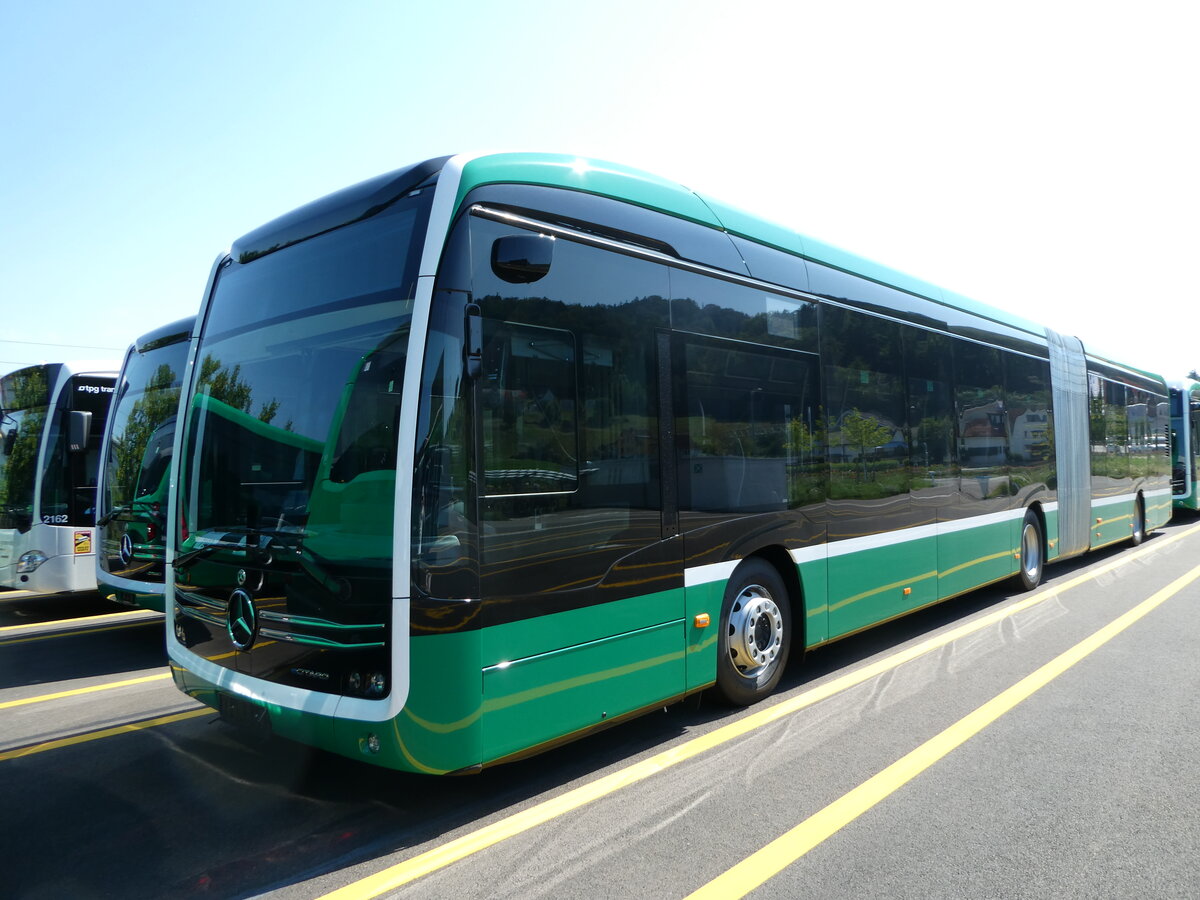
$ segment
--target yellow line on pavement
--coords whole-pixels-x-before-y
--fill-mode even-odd
[[[36,592],[21,590],[14,590],[10,591],[0,591],[0,603],[23,600],[41,596],[54,596],[52,595],[41,595]]]
[[[137,628],[146,625],[154,624],[154,619],[148,619],[119,624],[96,628],[86,628],[64,629],[27,637],[0,639],[0,646],[8,646],[54,639],[87,635],[113,631]]]
[[[690,895],[689,900],[742,898],[877,804],[1082,660],[1200,577],[1199,565],[1129,611],[998,695],[928,741]]]
[[[135,616],[139,616],[149,621],[162,617],[160,613],[148,615],[146,610],[130,610],[93,616],[84,616],[67,619],[0,627],[0,633],[7,633],[33,630],[39,628],[87,623],[105,623]]]
[[[0,751],[0,762],[24,757],[48,751],[81,744],[121,734],[129,733],[178,722],[208,714],[217,714],[210,707],[202,708],[123,725],[6,751]]]
[[[0,709],[4,709],[92,693],[107,690],[168,679],[172,676],[168,672],[153,675],[68,690],[50,694],[9,701],[0,702]]]
[[[705,752],[772,723],[1027,609],[1200,531],[1200,524],[1155,540],[1104,565],[1034,593],[1015,604],[979,618],[757,712],[649,758],[515,814],[322,896],[319,900],[367,900],[397,888],[519,834],[661,772]]]

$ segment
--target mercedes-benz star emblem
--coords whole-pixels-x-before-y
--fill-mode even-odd
[[[236,576],[236,580],[239,587],[244,587],[246,583],[247,579],[247,572],[243,569],[238,569]]]
[[[253,600],[248,592],[238,589],[233,592],[228,602],[227,625],[227,632],[233,646],[240,651],[249,650],[257,637],[257,625],[256,612]]]
[[[131,561],[133,557],[133,542],[131,537],[127,531],[121,536],[119,556],[120,560],[123,565],[128,565]]]

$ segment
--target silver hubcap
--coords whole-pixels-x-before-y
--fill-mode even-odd
[[[1025,574],[1032,580],[1037,574],[1041,566],[1041,546],[1036,527],[1031,524],[1025,524],[1022,535],[1022,563]]]
[[[783,626],[782,613],[768,591],[760,585],[748,585],[734,600],[729,621],[729,651],[733,663],[746,678],[756,677],[765,669],[775,663],[782,648],[783,638]]]

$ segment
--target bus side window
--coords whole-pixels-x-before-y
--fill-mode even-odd
[[[558,329],[484,320],[482,421],[486,495],[499,495],[567,492],[576,489],[579,474],[576,427],[575,342],[572,333]]]
[[[483,315],[483,348],[476,428],[482,455],[480,521],[482,592],[497,599],[497,610],[513,598],[549,593],[575,605],[589,601],[591,589],[617,577],[620,585],[605,588],[609,600],[636,589],[617,564],[640,565],[638,553],[658,561],[663,553],[659,446],[657,340],[669,325],[666,270],[660,265],[568,240],[557,241],[550,273],[532,284],[510,284],[495,276],[489,254],[495,240],[513,228],[476,217],[471,221],[472,299]]]

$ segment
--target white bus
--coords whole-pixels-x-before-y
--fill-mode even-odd
[[[97,478],[100,442],[119,366],[111,361],[98,362],[48,363],[21,368],[0,378],[0,587],[18,588],[39,593],[53,593],[96,589],[94,531]]]

